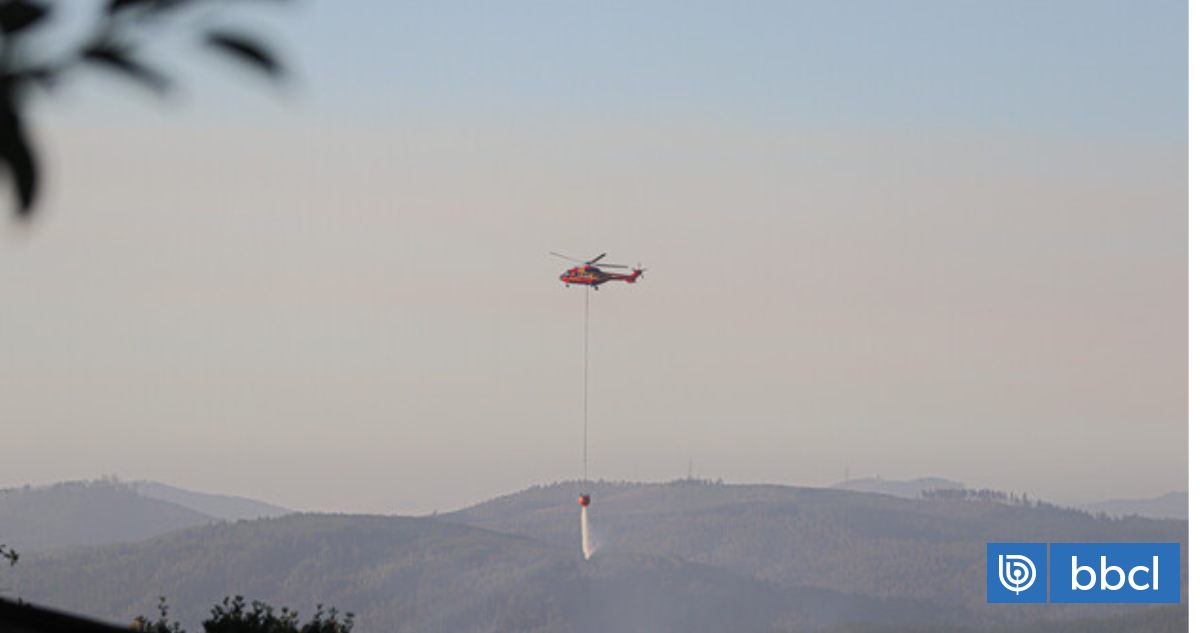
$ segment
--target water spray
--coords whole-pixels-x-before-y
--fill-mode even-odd
[[[597,544],[592,539],[588,516],[588,508],[586,504],[581,509],[581,544],[585,560],[589,560],[597,548]]]

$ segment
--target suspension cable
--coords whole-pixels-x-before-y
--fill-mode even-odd
[[[583,482],[586,491],[588,479],[588,377],[589,335],[590,287],[584,286],[585,305],[584,310],[584,343],[583,366]]]

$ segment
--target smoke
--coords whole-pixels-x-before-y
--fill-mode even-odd
[[[581,507],[581,524],[582,550],[586,561],[589,560],[598,548],[599,544],[593,540],[589,524],[588,511],[588,506]]]

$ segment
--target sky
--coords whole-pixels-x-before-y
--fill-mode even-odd
[[[610,284],[590,294],[589,461],[593,478],[666,481],[692,474],[728,482],[826,486],[849,476],[942,477],[1065,503],[1152,496],[1187,488],[1187,5],[1183,2],[486,2],[298,1],[203,17],[267,37],[292,71],[279,87],[196,50],[182,26],[153,49],[182,86],[161,100],[100,71],[80,76],[32,103],[49,185],[34,224],[0,227],[0,488],[109,475],[252,497],[302,510],[404,513],[447,511],[534,485],[581,478],[584,294],[556,280],[567,264],[548,251],[648,267],[637,285]],[[76,23],[66,17],[56,37],[69,38]]]

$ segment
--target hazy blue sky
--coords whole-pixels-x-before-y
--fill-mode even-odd
[[[445,510],[538,483],[579,477],[583,289],[563,289],[552,250],[649,266],[643,283],[606,287],[592,296],[592,473],[610,479],[666,479],[694,473],[727,481],[824,485],[850,474],[906,478],[933,474],[1068,502],[1155,494],[1187,487],[1187,4],[1183,2],[689,2],[308,2],[225,15],[277,40],[297,75],[279,96],[173,42],[165,47],[186,88],[164,106],[104,75],[75,82],[40,103],[36,124],[47,155],[50,189],[33,231],[3,230],[0,263],[0,487],[111,474],[256,497],[297,508],[402,512]]]

